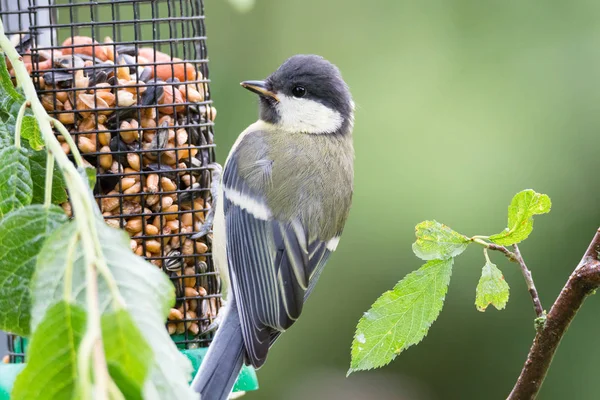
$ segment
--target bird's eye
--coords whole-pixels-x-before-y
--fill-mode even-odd
[[[292,93],[294,97],[299,98],[303,97],[306,93],[306,89],[302,86],[296,86],[292,89]]]

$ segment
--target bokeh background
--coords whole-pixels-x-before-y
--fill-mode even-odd
[[[469,249],[456,260],[445,307],[423,342],[401,354],[393,363],[383,369],[344,376],[350,364],[350,346],[357,321],[375,299],[421,263],[411,252],[415,224],[426,219],[436,219],[467,235],[497,233],[505,227],[507,207],[513,194],[528,187],[549,195],[553,202],[552,213],[537,217],[533,234],[520,248],[534,276],[544,307],[549,308],[588,244],[600,222],[599,137],[600,113],[600,2],[589,0],[575,2],[506,0],[498,1],[432,0],[424,2],[397,0],[257,0],[253,8],[243,13],[224,0],[206,0],[212,95],[218,110],[216,133],[218,160],[223,162],[238,133],[257,118],[257,99],[238,85],[241,80],[264,78],[289,56],[298,53],[317,53],[337,64],[351,88],[357,105],[355,132],[356,172],[354,205],[342,241],[305,308],[302,318],[275,344],[264,367],[258,373],[261,390],[247,394],[247,400],[354,399],[505,399],[514,384],[533,338],[533,308],[520,271],[498,254],[491,254],[512,289],[507,309],[480,313],[474,307],[475,289],[484,261],[480,247]],[[596,399],[600,332],[600,298],[591,297],[578,315],[560,347],[539,398],[544,399]]]
[[[396,0],[257,0],[253,10],[241,14],[226,1],[208,0],[205,5],[213,96],[218,112],[216,131],[218,158],[223,162],[238,133],[257,118],[257,99],[238,85],[241,80],[264,78],[289,56],[298,53],[318,53],[338,65],[351,88],[357,105],[355,132],[356,172],[354,205],[343,238],[299,320],[274,346],[265,365],[258,373],[261,389],[247,395],[248,399],[503,399],[511,390],[534,337],[532,304],[519,269],[498,254],[491,254],[512,289],[506,310],[479,312],[474,307],[475,289],[484,260],[480,247],[469,249],[457,259],[443,311],[423,342],[401,354],[389,367],[345,376],[350,360],[350,346],[357,321],[380,294],[422,263],[411,252],[415,224],[426,219],[436,219],[467,235],[496,233],[505,227],[507,207],[514,193],[529,187],[552,197],[552,213],[536,218],[534,232],[521,248],[536,281],[544,307],[549,308],[588,245],[600,221],[600,182],[598,178],[600,141],[600,8],[599,2],[430,0],[425,2]],[[563,340],[539,398],[544,399],[598,399],[597,385],[600,325],[600,297],[589,298]]]

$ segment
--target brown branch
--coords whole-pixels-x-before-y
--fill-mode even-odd
[[[542,327],[538,329],[526,361],[519,377],[507,400],[525,400],[534,399],[539,391],[561,339],[586,298],[600,286],[600,262],[597,255],[600,251],[600,228],[595,235],[582,259],[569,278],[566,284],[560,293],[549,312]]]
[[[527,267],[523,258],[517,245],[513,245],[514,252],[509,251],[506,247],[490,243],[487,247],[491,250],[501,251],[509,260],[518,264],[525,279],[533,304],[535,312],[538,318],[544,316],[544,311],[530,271]]]

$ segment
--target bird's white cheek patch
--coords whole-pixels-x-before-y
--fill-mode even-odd
[[[229,188],[225,188],[225,194],[228,200],[235,205],[236,205],[243,209],[252,215],[256,218],[262,220],[269,220],[272,215],[270,209],[261,201],[241,193],[234,189]]]
[[[335,236],[327,242],[326,247],[329,251],[335,251],[338,245],[340,240],[340,236]]]
[[[277,124],[281,128],[286,131],[293,132],[300,132],[316,134],[334,133],[342,126],[343,118],[340,113],[316,101],[310,99],[290,97],[282,94],[278,94],[279,101],[276,106],[280,119]]]

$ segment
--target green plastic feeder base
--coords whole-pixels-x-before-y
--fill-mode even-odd
[[[17,375],[21,372],[25,365],[21,363],[17,364],[0,364],[0,400],[10,400],[10,393]],[[234,386],[233,392],[240,392],[253,391],[258,389],[258,382],[256,374],[252,367],[244,366],[241,371],[239,376]],[[182,354],[186,355],[193,365],[194,371],[193,376],[197,372],[207,351],[207,348],[180,350]]]

